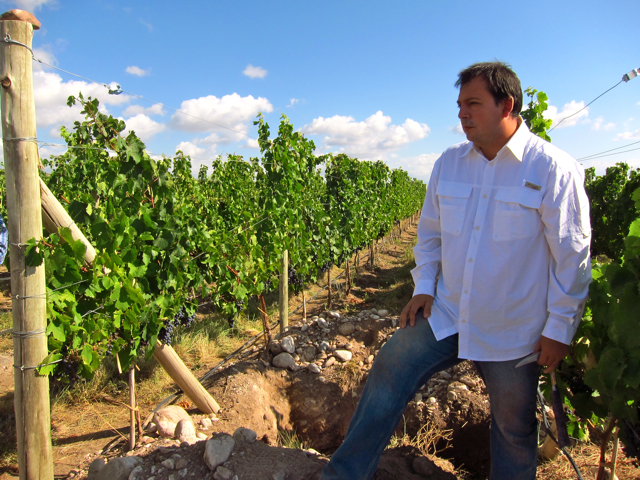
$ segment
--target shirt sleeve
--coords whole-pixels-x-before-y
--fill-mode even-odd
[[[426,195],[417,230],[417,243],[413,250],[416,266],[411,272],[414,282],[414,296],[420,294],[435,295],[436,280],[441,264],[441,238],[439,206],[436,193],[440,164],[442,157],[439,158],[434,167],[427,189]]]
[[[542,335],[566,344],[570,344],[580,322],[587,299],[591,277],[590,251],[591,233],[589,214],[589,202],[584,187],[584,171],[572,158],[562,164],[557,163],[552,167],[540,210],[545,232],[551,255],[549,270],[548,317]]]

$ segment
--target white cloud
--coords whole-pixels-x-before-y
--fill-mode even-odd
[[[204,140],[213,143],[225,143],[242,140],[245,136],[254,117],[261,111],[267,113],[272,111],[273,107],[267,99],[262,97],[255,98],[251,95],[244,97],[235,93],[218,98],[212,95],[205,97],[183,101],[180,108],[181,111],[191,116],[176,113],[172,115],[170,126],[175,129],[190,132],[214,132]],[[235,130],[231,131],[220,127],[221,126]],[[198,119],[206,119],[206,122]]]
[[[616,138],[613,140],[639,140],[640,138],[640,129],[639,129],[632,132],[629,131],[618,134]]]
[[[577,102],[573,100],[571,102],[564,105],[562,111],[559,112],[557,106],[550,105],[544,114],[545,118],[553,119],[552,127],[557,126],[557,128],[563,128],[576,125],[581,118],[586,118],[588,115],[588,107],[581,111],[580,110],[585,106],[583,101]],[[566,118],[571,115],[574,115],[570,118]],[[574,116],[578,111],[581,112]]]
[[[419,123],[409,118],[401,125],[391,125],[391,117],[384,115],[381,110],[363,121],[357,122],[353,117],[336,115],[328,118],[319,117],[303,127],[302,131],[308,134],[324,135],[324,146],[326,150],[332,150],[347,153],[352,156],[363,159],[377,159],[409,143],[425,138],[430,132],[428,125]]]
[[[187,142],[182,142],[176,146],[176,152],[179,150],[191,158],[192,174],[198,175],[201,165],[211,166],[212,162],[217,156],[217,145],[214,144],[210,145],[206,148],[202,148],[193,142],[185,141]]]
[[[55,5],[57,3],[56,0],[3,0],[2,4],[3,3],[7,3],[12,4],[16,6],[20,9],[30,12],[34,12],[42,6],[47,4],[51,5]]]
[[[125,134],[126,133],[133,130],[139,138],[146,142],[159,132],[164,131],[167,125],[156,122],[146,115],[141,113],[125,120],[126,126]]]
[[[140,19],[140,23],[146,27],[149,31],[153,31],[153,25],[151,23],[144,21],[146,20]]]
[[[263,67],[256,67],[250,64],[249,63],[242,73],[247,76],[251,78],[263,78],[268,74],[267,70],[262,68]]]
[[[141,77],[145,76],[150,74],[151,70],[152,69],[149,69],[145,70],[137,66],[128,66],[125,71],[130,74]]]
[[[70,108],[66,105],[68,97],[72,95],[77,96],[80,91],[85,98],[91,97],[100,100],[100,112],[107,113],[106,105],[120,105],[129,101],[128,96],[109,95],[107,90],[103,85],[72,80],[65,83],[58,74],[47,72],[43,70],[34,70],[33,76],[34,96],[36,107],[37,123],[38,127],[53,127],[58,128],[62,125],[71,126],[74,121],[84,119],[80,112],[82,108],[78,105]],[[115,89],[115,82],[109,86]]]
[[[300,102],[300,100],[295,98],[291,98],[290,101],[291,102],[287,105],[287,109],[288,108],[292,107]]]
[[[611,122],[603,125],[605,119],[601,116],[594,120],[591,130],[596,130],[594,131],[603,130],[608,131],[613,129],[614,127],[615,129],[615,124]]]
[[[139,114],[152,115],[164,115],[165,113],[161,104],[155,104],[150,107],[145,108],[140,105],[131,105],[126,108],[123,112],[123,116],[127,117],[134,116]]]
[[[417,156],[394,159],[394,160],[388,164],[393,168],[400,167],[407,171],[410,176],[422,180],[426,183],[428,182],[435,163],[440,156],[438,153],[431,153],[429,154],[422,154]]]
[[[466,136],[462,127],[460,123],[459,123],[452,127],[451,130],[453,133],[461,135]]]
[[[246,146],[247,148],[256,149],[260,149],[259,144],[257,140],[252,138],[248,138],[246,142]]]

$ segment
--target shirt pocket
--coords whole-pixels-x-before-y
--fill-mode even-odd
[[[468,203],[472,190],[472,186],[468,185],[442,181],[438,184],[436,193],[438,198],[440,213],[440,222],[442,231],[457,236],[461,234],[464,224],[465,215]]]
[[[536,235],[539,231],[541,227],[541,219],[537,209],[541,206],[542,196],[542,192],[535,191],[524,188],[503,188],[498,190],[495,198],[496,202],[493,226],[493,237],[494,241],[509,241],[528,238]]]

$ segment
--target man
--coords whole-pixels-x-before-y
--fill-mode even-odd
[[[530,133],[519,114],[522,106],[522,91],[519,79],[509,66],[501,62],[477,63],[460,72],[456,86],[460,88],[458,100],[460,122],[468,140],[445,151],[434,166],[418,228],[418,241],[414,251],[417,266],[412,272],[415,284],[414,296],[401,313],[400,328],[381,349],[372,368],[344,442],[322,471],[322,480],[350,480],[371,479],[380,456],[412,396],[433,374],[467,359],[474,361],[487,386],[491,407],[491,480],[535,479],[537,452],[536,391],[541,365],[550,373],[566,355],[582,314],[591,278],[589,254],[590,234],[588,202],[583,185],[583,168],[569,155]],[[535,351],[541,352],[538,362],[515,368],[519,360]]]

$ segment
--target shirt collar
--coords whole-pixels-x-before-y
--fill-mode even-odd
[[[498,152],[498,156],[505,148],[509,149],[513,156],[518,160],[522,162],[524,155],[525,148],[531,135],[530,131],[528,127],[521,117],[519,117],[519,127],[503,148]],[[467,141],[465,146],[466,148],[461,154],[461,156],[466,156],[472,151],[482,156],[481,152],[475,149],[473,142]]]

